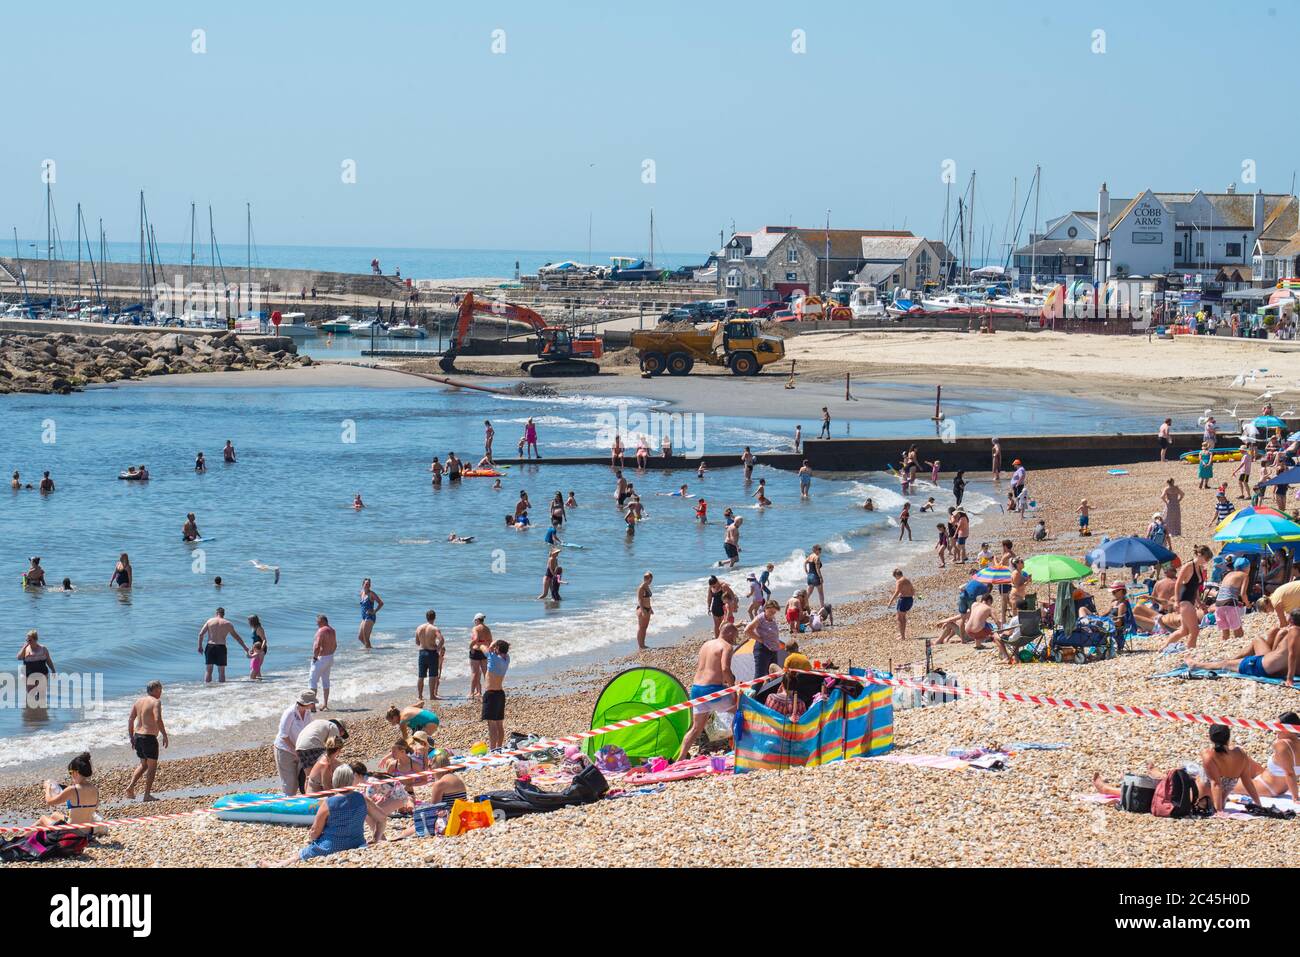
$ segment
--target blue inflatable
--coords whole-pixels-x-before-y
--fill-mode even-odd
[[[322,799],[303,797],[287,798],[281,795],[272,794],[244,793],[221,797],[214,803],[215,815],[219,820],[288,825],[293,826],[311,826]],[[240,807],[251,804],[255,806]],[[254,803],[265,801],[270,803]]]

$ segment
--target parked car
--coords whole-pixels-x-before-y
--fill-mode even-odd
[[[787,308],[787,304],[782,300],[770,300],[748,310],[750,315],[757,318],[770,318],[776,313]]]

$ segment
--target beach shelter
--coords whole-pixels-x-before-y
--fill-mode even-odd
[[[734,726],[736,773],[797,767],[814,767],[848,758],[872,756],[885,753],[893,749],[893,716],[892,687],[865,682],[857,692],[847,694],[839,686],[795,719],[769,708],[747,695],[742,695]],[[866,671],[851,668],[850,676],[865,677]]]
[[[1174,560],[1176,556],[1173,552],[1150,539],[1133,536],[1104,541],[1085,556],[1085,562],[1090,566],[1097,569],[1118,568],[1139,568],[1163,564]]]
[[[1214,540],[1224,542],[1240,542],[1269,543],[1300,539],[1300,525],[1279,514],[1267,514],[1256,508],[1251,515],[1243,514],[1248,510],[1243,510],[1233,517],[1215,533]]]
[[[1092,575],[1092,569],[1087,565],[1069,556],[1048,554],[1034,556],[1025,561],[1025,571],[1029,574],[1036,585],[1077,580]]]
[[[623,671],[612,678],[599,695],[593,713],[591,728],[598,728],[687,701],[689,697],[685,688],[674,676],[663,670],[651,667],[638,667]],[[615,745],[623,749],[634,762],[656,757],[675,759],[692,719],[688,708],[668,716],[586,739],[583,746],[586,753],[591,756],[603,746]]]

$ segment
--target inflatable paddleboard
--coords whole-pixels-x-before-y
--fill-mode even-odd
[[[464,477],[493,477],[495,478],[504,477],[503,472],[492,470],[463,470],[461,474]]]
[[[147,481],[148,479],[137,473],[133,474],[126,472],[120,472],[118,476],[119,480],[134,481]]]
[[[307,827],[313,824],[321,799],[300,797],[288,798],[273,794],[244,793],[221,797],[214,804],[215,815],[219,820],[299,826]],[[273,802],[245,807],[240,806],[268,800]]]

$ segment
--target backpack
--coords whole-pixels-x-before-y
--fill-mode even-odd
[[[1190,816],[1199,797],[1199,789],[1196,781],[1182,767],[1168,772],[1155,788],[1151,803],[1151,813],[1158,817],[1180,818]]]
[[[71,857],[81,855],[89,843],[90,837],[86,832],[75,830],[40,830],[13,839],[0,846],[0,861],[9,862],[46,860]]]
[[[1129,773],[1124,775],[1121,786],[1120,807],[1124,811],[1136,813],[1152,813],[1153,799],[1160,781],[1145,775]]]

